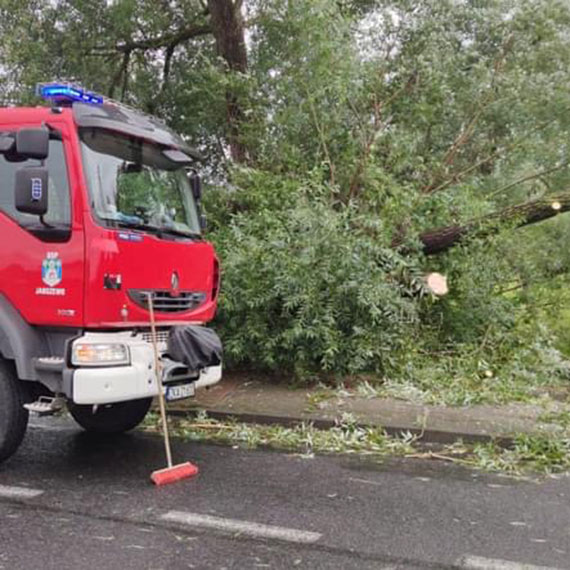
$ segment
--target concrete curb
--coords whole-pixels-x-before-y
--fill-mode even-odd
[[[318,429],[330,429],[338,423],[334,420],[321,418],[288,417],[276,415],[230,412],[226,411],[202,409],[190,409],[186,410],[172,409],[168,412],[170,416],[188,419],[195,418],[200,412],[206,412],[209,417],[221,421],[233,420],[250,424],[273,425],[280,425],[284,427],[293,427],[297,425],[310,423]],[[513,436],[474,433],[458,431],[453,432],[433,429],[421,429],[411,426],[382,425],[382,427],[389,436],[399,436],[403,433],[410,433],[419,438],[421,442],[428,444],[450,444],[460,441],[467,443],[486,443],[493,442],[499,446],[507,448],[513,445]],[[358,427],[378,427],[379,424],[357,421]]]
[[[481,405],[458,407],[437,406],[386,398],[364,397],[355,392],[339,392],[308,388],[294,389],[261,380],[231,376],[210,389],[198,392],[195,399],[173,403],[169,406],[171,415],[181,417],[194,417],[200,412],[206,412],[210,417],[221,420],[235,419],[240,422],[288,426],[309,423],[320,429],[331,429],[346,413],[361,427],[381,427],[390,435],[398,435],[408,432],[427,444],[449,444],[461,440],[467,443],[492,442],[504,447],[512,445],[516,434],[536,434],[555,433],[560,427],[555,424],[546,424],[541,421],[545,411],[542,407],[534,405],[512,404],[499,406]],[[568,410],[568,404],[551,404],[550,411]]]

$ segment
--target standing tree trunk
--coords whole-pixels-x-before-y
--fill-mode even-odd
[[[244,32],[244,23],[241,11],[243,0],[208,0],[208,8],[211,20],[211,25],[215,39],[217,52],[226,62],[229,73],[247,73],[247,55]],[[228,141],[232,160],[239,163],[246,163],[249,157],[247,147],[243,140],[241,129],[245,119],[244,113],[238,96],[235,91],[230,88],[226,93],[227,118],[228,122]]]

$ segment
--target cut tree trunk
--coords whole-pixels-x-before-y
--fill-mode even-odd
[[[570,210],[570,192],[558,195],[545,197],[507,208],[462,225],[452,225],[424,232],[420,234],[419,238],[423,245],[423,250],[426,255],[438,254],[447,250],[461,242],[466,237],[483,237],[497,231],[501,223],[514,222],[516,228],[536,223]],[[397,247],[403,240],[397,240],[392,244]]]

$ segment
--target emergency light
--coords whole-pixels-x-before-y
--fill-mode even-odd
[[[36,88],[36,94],[41,97],[55,102],[61,104],[70,104],[74,102],[81,102],[89,104],[98,105],[103,104],[103,97],[76,86],[70,84],[56,83],[46,83],[44,84],[38,84]]]

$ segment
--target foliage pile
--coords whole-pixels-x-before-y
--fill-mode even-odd
[[[493,442],[470,444],[459,442],[446,446],[436,447],[423,444],[421,439],[409,433],[402,433],[398,436],[390,436],[380,427],[360,427],[350,415],[344,415],[332,429],[321,430],[308,423],[290,427],[241,423],[236,421],[218,421],[201,414],[194,420],[177,418],[172,427],[174,435],[190,441],[213,442],[252,449],[264,447],[297,452],[311,458],[316,454],[334,453],[351,454],[373,458],[398,457],[444,461],[467,467],[517,476],[564,473],[570,469],[570,439],[567,431],[556,435],[544,433],[516,435],[510,447],[502,447]],[[152,432],[161,432],[160,417],[152,412],[146,417],[143,429]]]

